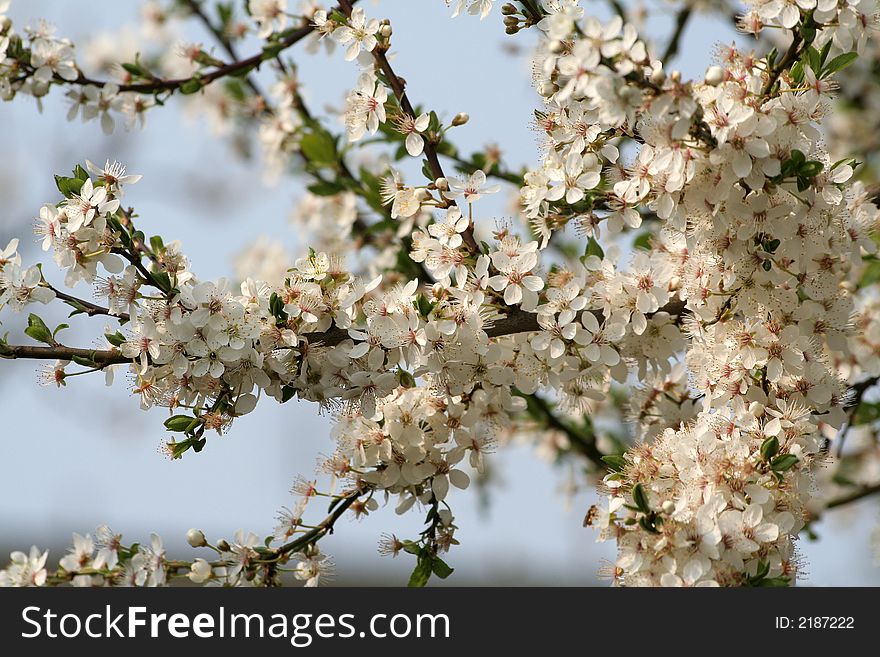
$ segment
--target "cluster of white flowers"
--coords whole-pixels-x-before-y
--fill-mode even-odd
[[[197,558],[191,561],[169,560],[160,535],[152,534],[148,544],[124,545],[122,536],[103,525],[96,529],[95,536],[74,534],[71,549],[59,560],[57,569],[50,571],[47,567],[49,553],[33,546],[28,554],[16,551],[11,554],[10,564],[0,572],[0,587],[37,587],[67,583],[75,587],[162,587],[170,585],[175,578],[186,578],[194,584],[213,586],[260,586],[277,576],[277,554],[268,550],[256,534],[237,531],[232,541],[221,539],[211,546],[199,529],[191,529],[187,534],[187,541],[193,548],[208,548],[214,552],[214,559]],[[334,568],[332,561],[315,546],[294,555],[293,576],[307,587],[317,586],[320,580],[332,577]]]
[[[605,481],[611,497],[603,517],[603,537],[616,537],[620,549],[614,578],[627,585],[722,585],[793,581],[796,571],[790,540],[802,526],[810,460],[819,449],[820,428],[839,429],[844,422],[845,386],[831,361],[848,351],[846,336],[854,301],[846,289],[849,272],[874,246],[866,236],[877,217],[853,210],[866,204],[863,190],[844,186],[853,171],[847,163],[833,164],[822,150],[815,124],[833,87],[828,77],[835,70],[832,45],[821,54],[816,71],[804,64],[799,79],[785,78],[773,94],[766,62],[731,50],[718,70],[711,70],[704,85],[687,85],[649,61],[633,30],[616,20],[606,27],[589,18],[574,33],[571,14],[565,10],[546,20],[547,44],[538,66],[538,86],[549,108],[539,119],[551,142],[543,169],[528,174],[522,194],[523,207],[537,219],[561,213],[554,201],[574,206],[599,181],[590,174],[598,156],[609,166],[618,162],[618,151],[606,142],[623,134],[637,134],[642,145],[632,164],[614,168],[613,205],[607,196],[585,210],[606,214],[610,230],[640,225],[638,205],[663,220],[671,243],[633,266],[640,274],[631,323],[641,311],[656,310],[673,290],[690,311],[685,362],[690,373],[690,394],[679,375],[659,382],[635,399],[634,416],[645,424],[642,434],[662,436],[626,454]],[[702,399],[699,410],[689,398]]]

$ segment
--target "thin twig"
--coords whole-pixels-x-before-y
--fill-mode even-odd
[[[679,9],[676,14],[674,31],[666,48],[661,58],[664,64],[670,60],[678,54],[681,40],[683,36],[688,22],[692,15],[693,6],[689,3]]]
[[[875,485],[863,487],[849,494],[834,499],[827,503],[826,509],[830,509],[840,507],[876,494],[880,492],[880,484],[875,484]]]
[[[276,553],[280,555],[301,551],[313,543],[319,540],[327,533],[332,533],[335,524],[339,519],[366,491],[358,489],[349,492],[327,517],[313,529],[277,549]]]
[[[402,110],[414,118],[417,114],[406,94],[404,83],[396,74],[386,56],[386,48],[380,43],[372,50],[372,55],[376,63],[385,75]],[[428,140],[424,140],[424,153],[430,170],[435,179],[446,177],[441,166],[435,145]],[[474,227],[472,222],[462,234],[462,239],[472,253],[479,253],[479,248],[473,234]],[[352,12],[352,4],[350,0],[340,0],[339,5],[345,15],[350,17]]]

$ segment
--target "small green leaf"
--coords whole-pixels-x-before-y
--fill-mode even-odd
[[[24,331],[26,335],[37,341],[50,345],[55,345],[56,343],[53,337],[52,333],[40,317],[32,313],[28,317],[28,326]]]
[[[89,174],[81,165],[77,164],[73,170],[73,177],[78,180],[84,182],[89,179]]]
[[[93,368],[97,366],[97,363],[92,359],[74,355],[71,359],[73,362],[84,367]]]
[[[636,237],[633,243],[633,247],[639,249],[646,250],[650,250],[651,246],[651,241],[653,236],[648,232],[643,232]]]
[[[194,421],[198,422],[198,419],[185,415],[176,415],[165,420],[164,425],[168,431],[179,432],[183,432],[187,430]]]
[[[198,77],[193,77],[182,84],[179,88],[180,92],[185,95],[191,95],[200,91],[203,87],[202,80]]]
[[[445,579],[453,573],[454,569],[449,566],[443,560],[438,557],[434,557],[432,561],[432,573],[441,579]]]
[[[790,579],[787,577],[776,577],[774,578],[765,578],[760,581],[756,586],[763,587],[770,587],[774,588],[789,587],[790,585]]]
[[[649,513],[651,511],[647,496],[641,484],[639,483],[633,486],[632,492],[633,502],[638,509],[644,513]]]
[[[419,556],[416,566],[411,574],[407,586],[417,588],[424,587],[429,580],[432,573],[432,564],[433,560],[422,552]]]
[[[626,459],[621,455],[615,455],[606,455],[601,457],[601,459],[608,467],[613,472],[620,472],[626,467]]]
[[[839,55],[835,57],[824,66],[821,76],[824,78],[834,74],[845,68],[854,62],[858,58],[858,53],[854,52],[850,52]]]
[[[863,401],[859,405],[853,417],[852,424],[857,425],[870,423],[880,419],[880,402],[868,403]]]
[[[597,241],[592,237],[590,237],[585,250],[584,256],[587,257],[595,255],[601,259],[604,258],[604,251]]]
[[[417,543],[410,541],[404,541],[404,545],[403,550],[409,554],[418,555],[422,550],[421,546]]]
[[[308,186],[308,190],[313,194],[324,197],[325,196],[333,196],[345,190],[345,188],[341,184],[329,181],[322,181],[315,183]]]
[[[762,444],[760,449],[760,453],[764,461],[769,461],[779,452],[779,439],[773,436],[766,439]]]
[[[126,340],[125,336],[118,331],[112,334],[105,332],[105,337],[111,345],[118,348],[123,344]]]
[[[814,177],[820,173],[824,169],[824,165],[821,161],[810,160],[801,165],[799,172],[801,176],[810,177]]]
[[[779,473],[784,472],[792,468],[799,460],[797,456],[790,454],[782,454],[773,458],[770,464],[772,470]]]
[[[319,167],[324,167],[335,164],[337,158],[336,143],[334,138],[330,134],[325,131],[316,131],[305,135],[301,138],[300,145],[300,149],[304,156],[313,164]]]

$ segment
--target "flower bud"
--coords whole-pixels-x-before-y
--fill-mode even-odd
[[[186,537],[188,544],[195,548],[207,546],[207,542],[204,534],[201,530],[193,528],[188,531]]]
[[[393,32],[392,28],[390,24],[386,24],[381,26],[379,32],[381,36],[387,38],[391,36]]]
[[[452,121],[452,126],[460,126],[466,124],[469,120],[469,115],[464,112],[460,112],[456,114]]]
[[[717,86],[724,81],[725,74],[723,69],[718,66],[712,66],[707,69],[704,80],[705,84],[712,86]]]
[[[551,53],[555,54],[559,54],[563,51],[564,47],[563,43],[559,40],[551,40],[548,45],[548,49]]]
[[[670,500],[666,500],[662,505],[662,509],[664,513],[668,515],[672,513],[675,509],[675,504]]]
[[[228,542],[224,539],[221,539],[217,544],[216,548],[222,552],[229,552],[230,550],[230,546]]]
[[[434,186],[441,191],[445,191],[449,189],[448,180],[444,177],[438,177],[434,182]]]
[[[545,97],[548,97],[552,95],[557,91],[557,87],[553,83],[549,82],[544,82],[539,85],[538,90],[539,94]]]
[[[519,20],[517,17],[508,15],[502,20],[507,28],[515,27],[519,24]]]
[[[666,78],[666,74],[662,67],[662,64],[661,64],[654,67],[651,73],[650,77],[650,81],[655,84],[658,85],[662,84]]]
[[[430,196],[430,192],[424,188],[420,188],[415,191],[415,195],[417,199],[421,202],[427,200]]]
[[[501,13],[506,16],[516,14],[518,11],[514,5],[510,3],[505,3],[501,8]]]

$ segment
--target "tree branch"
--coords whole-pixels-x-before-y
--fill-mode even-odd
[[[871,496],[880,492],[880,483],[870,486],[866,486],[851,493],[832,500],[826,505],[826,509],[830,509],[840,507],[862,499]]]
[[[130,317],[128,313],[124,313],[114,314],[107,308],[73,296],[61,291],[44,281],[43,286],[51,290],[55,293],[56,298],[71,306],[78,311],[83,313],[89,316],[104,315],[120,320],[122,323],[130,321]]]
[[[131,363],[133,359],[126,357],[116,349],[106,350],[98,350],[68,347],[62,345],[54,346],[36,346],[10,345],[0,342],[0,358],[13,359],[69,360],[79,358],[91,361],[101,368],[115,364]]]
[[[120,92],[133,92],[145,94],[151,94],[164,91],[172,92],[196,78],[204,85],[225,77],[241,73],[257,67],[263,62],[277,57],[280,52],[287,49],[311,34],[314,28],[310,22],[300,27],[287,30],[278,42],[273,44],[271,54],[264,50],[243,59],[236,59],[203,74],[186,78],[166,79],[156,79],[149,82],[124,84],[117,85]],[[72,83],[85,86],[90,85],[101,87],[107,86],[110,81],[92,79],[81,73]],[[199,9],[195,13],[210,22],[195,2],[187,2],[192,10],[194,5]],[[61,83],[71,83],[56,75],[55,80]],[[221,34],[221,44],[227,47],[223,42],[228,40]],[[230,54],[235,51],[227,50]]]
[[[693,10],[693,6],[689,3],[679,9],[676,14],[674,31],[666,48],[660,60],[665,63],[677,55],[679,51],[680,43]]]
[[[327,517],[313,529],[277,549],[277,554],[282,555],[300,551],[309,545],[321,539],[325,534],[333,532],[334,525],[339,519],[366,491],[359,489],[349,492]]]

